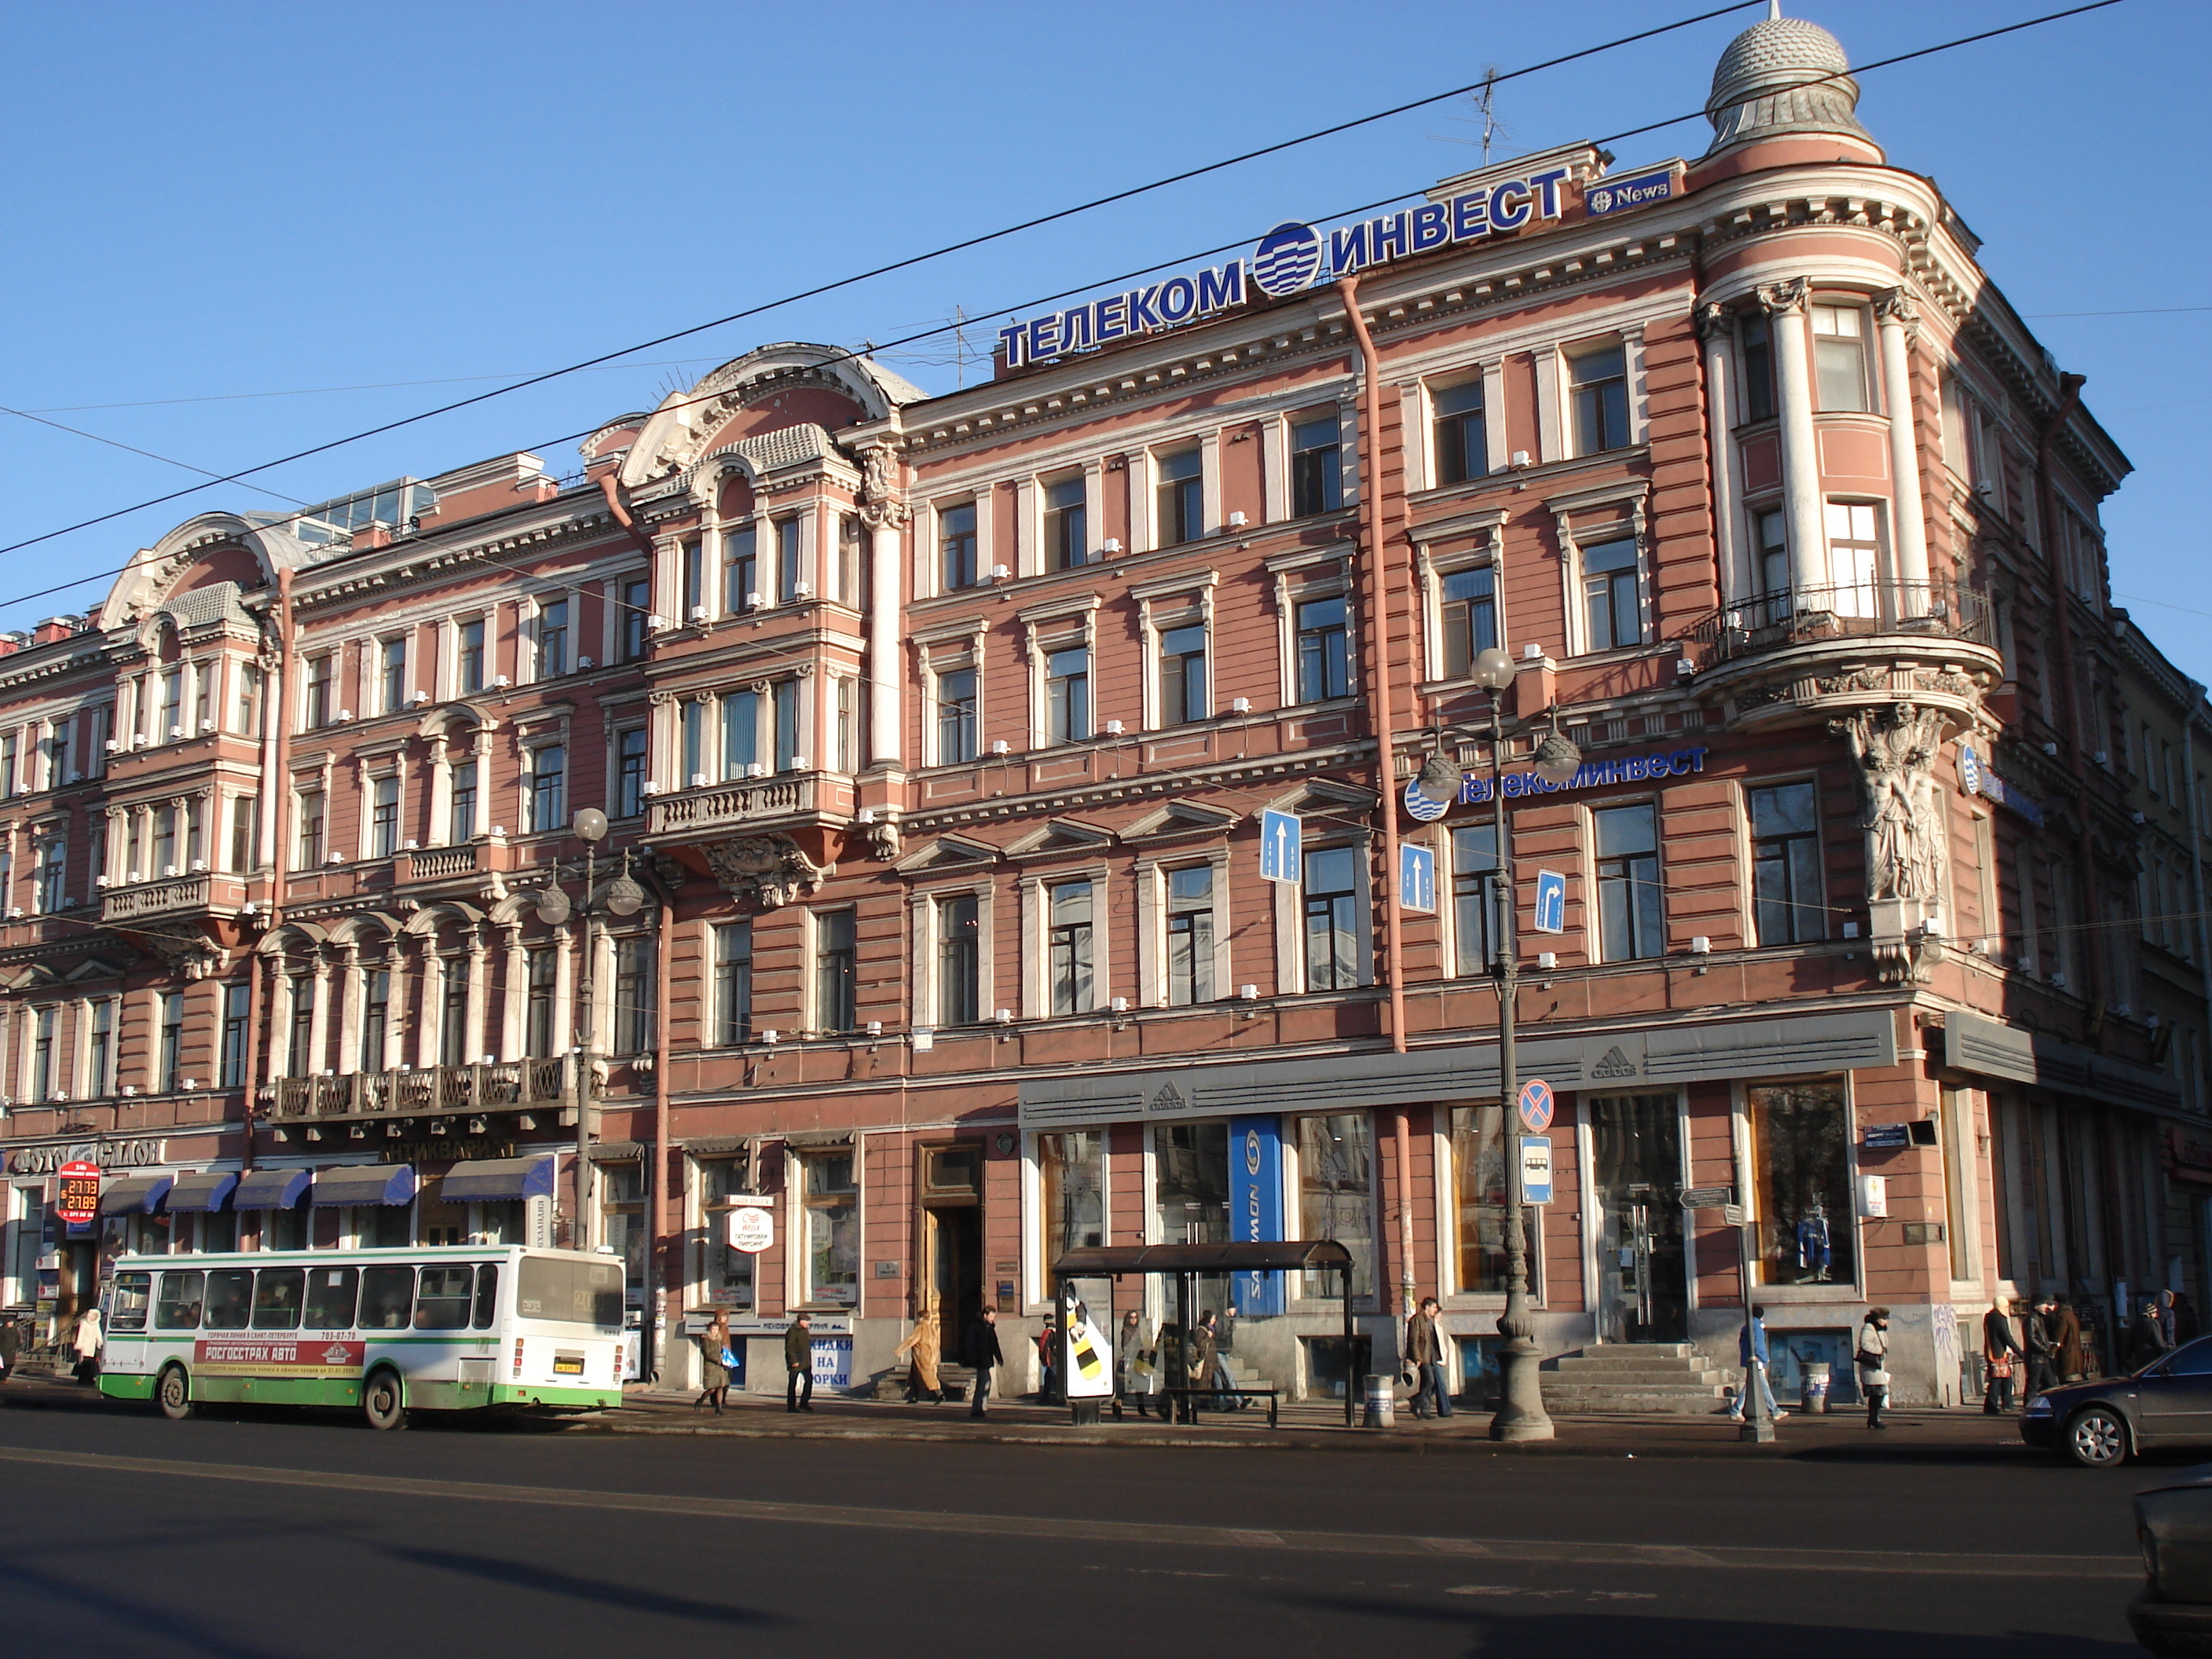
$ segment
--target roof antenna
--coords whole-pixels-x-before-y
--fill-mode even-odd
[[[1768,21],[1781,21],[1783,16],[1781,7],[1781,0],[1768,0]]]

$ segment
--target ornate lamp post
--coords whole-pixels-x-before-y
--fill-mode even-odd
[[[1542,1402],[1539,1370],[1541,1352],[1534,1341],[1534,1324],[1529,1307],[1523,1194],[1515,1113],[1519,1086],[1516,1046],[1518,966],[1516,933],[1517,891],[1503,785],[1504,747],[1509,736],[1528,731],[1532,722],[1523,721],[1510,735],[1503,712],[1503,696],[1516,681],[1516,666],[1506,652],[1495,647],[1480,653],[1474,665],[1474,678],[1490,691],[1492,799],[1497,864],[1503,901],[1498,907],[1498,933],[1492,969],[1499,1000],[1501,1138],[1504,1143],[1506,1173],[1507,1301],[1497,1329],[1506,1340],[1500,1352],[1501,1401],[1490,1425],[1490,1438],[1504,1442],[1552,1439],[1555,1431]],[[1544,781],[1560,786],[1575,777],[1582,764],[1579,749],[1557,730],[1555,714],[1553,727],[1535,747],[1532,768]]]
[[[562,866],[556,862],[535,907],[539,921],[556,927],[580,914],[584,921],[583,957],[578,1000],[582,1012],[582,1030],[574,1048],[576,1068],[576,1212],[572,1247],[588,1250],[591,1233],[588,1219],[592,1194],[592,1175],[589,1154],[597,1010],[595,991],[596,926],[604,915],[629,916],[642,908],[644,891],[629,872],[629,854],[625,851],[620,872],[599,891],[596,874],[596,847],[608,832],[608,819],[601,810],[586,808],[574,813],[570,830],[584,844],[582,899],[575,903],[561,884]]]

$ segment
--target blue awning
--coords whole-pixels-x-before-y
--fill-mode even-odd
[[[502,1201],[553,1195],[555,1159],[550,1153],[522,1158],[459,1162],[453,1166],[440,1183],[439,1196],[446,1201]]]
[[[404,1206],[412,1201],[416,1180],[411,1166],[404,1164],[366,1164],[327,1168],[316,1172],[309,1202],[314,1207],[346,1206]]]
[[[106,1183],[102,1189],[100,1212],[102,1217],[155,1212],[173,1183],[173,1177],[167,1175],[132,1176]]]
[[[238,1174],[228,1172],[205,1172],[179,1176],[167,1195],[167,1206],[171,1213],[213,1212],[221,1209],[239,1182]]]
[[[241,1177],[231,1199],[234,1211],[287,1209],[296,1206],[310,1183],[311,1172],[303,1169],[254,1170]]]

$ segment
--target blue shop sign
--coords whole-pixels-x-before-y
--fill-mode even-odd
[[[1585,191],[1585,206],[1589,217],[1599,217],[1624,212],[1670,198],[1674,195],[1674,169],[1671,162],[1667,167],[1626,179],[1594,182]]]
[[[1630,782],[1653,781],[1702,773],[1708,749],[1701,747],[1585,763],[1570,781],[1559,784],[1550,782],[1534,771],[1505,774],[1500,781],[1500,792],[1506,799]],[[1463,805],[1486,804],[1493,798],[1491,778],[1469,775],[1463,782],[1459,799]]]
[[[1284,1237],[1279,1116],[1271,1115],[1232,1117],[1228,1121],[1231,1210],[1233,1235],[1238,1243],[1273,1242]],[[1235,1275],[1230,1298],[1242,1317],[1270,1316],[1283,1313],[1285,1304],[1283,1274],[1280,1271],[1244,1271]]]
[[[2039,802],[2004,780],[1988,767],[1973,746],[1962,744],[1959,752],[1959,774],[1962,792],[1988,799],[2040,828],[2044,814]]]

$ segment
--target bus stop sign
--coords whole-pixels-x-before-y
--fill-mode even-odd
[[[73,1225],[87,1225],[98,1218],[102,1173],[98,1164],[84,1161],[70,1161],[61,1165],[58,1170],[54,1212],[62,1221]]]

